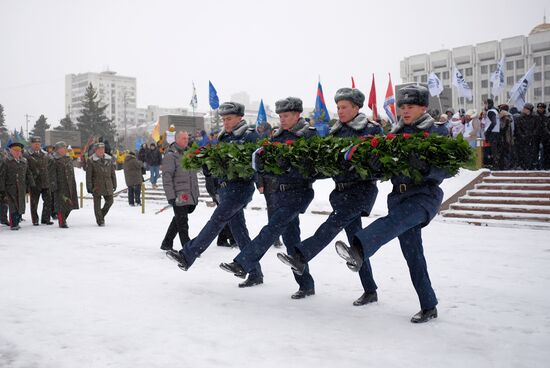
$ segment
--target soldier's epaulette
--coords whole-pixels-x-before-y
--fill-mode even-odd
[[[316,127],[312,126],[309,126],[308,129],[311,130],[317,130]]]

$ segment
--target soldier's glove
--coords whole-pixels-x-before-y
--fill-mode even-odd
[[[168,200],[169,205],[174,206],[175,204],[175,198],[171,199]]]
[[[428,173],[430,168],[428,164],[424,161],[420,159],[420,158],[416,152],[411,152],[409,155],[409,164],[411,167],[420,171],[420,173],[424,175]]]
[[[211,176],[211,173],[206,164],[203,164],[202,167],[203,175],[206,176]]]
[[[383,165],[378,154],[372,154],[368,156],[367,163],[368,167],[372,170],[373,173],[377,173],[381,172]]]

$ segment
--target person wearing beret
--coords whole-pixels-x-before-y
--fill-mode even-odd
[[[345,260],[349,269],[357,272],[383,245],[398,237],[403,255],[407,262],[411,279],[420,301],[421,310],[410,319],[414,323],[423,323],[437,317],[437,299],[430,280],[424,255],[421,232],[438,212],[443,198],[443,192],[439,186],[443,180],[449,176],[444,170],[430,165],[413,152],[409,157],[409,166],[422,174],[421,183],[414,182],[410,177],[399,175],[392,176],[393,191],[388,195],[388,215],[376,220],[365,228],[356,232],[349,246],[340,241],[335,242],[337,253]],[[429,93],[424,86],[406,86],[399,91],[397,103],[400,113],[401,119],[392,130],[392,134],[411,134],[421,132],[434,133],[434,120],[427,112]]]
[[[9,144],[9,151],[7,154],[5,162],[1,169],[0,176],[0,192],[6,193],[5,194],[9,210],[9,222],[11,230],[20,230],[19,224],[21,220],[22,216],[25,212],[25,196],[27,192],[27,188],[32,187],[35,185],[27,160],[23,156],[23,144],[16,142]]]
[[[255,189],[253,179],[242,179],[230,180],[226,177],[217,177],[218,183],[219,202],[208,221],[196,237],[188,241],[180,251],[172,250],[167,251],[166,255],[171,259],[177,262],[180,269],[187,271],[195,261],[210,245],[227,224],[229,224],[232,234],[240,249],[246,248],[250,242],[250,239],[243,210],[251,200]],[[243,118],[245,111],[244,105],[234,102],[225,102],[219,106],[218,112],[223,121],[223,128],[218,137],[219,143],[242,144],[248,142],[256,142],[259,137],[257,133]],[[240,284],[239,287],[249,287],[263,283],[263,275],[258,261],[252,267],[248,280]],[[206,176],[211,175],[205,167],[203,171]]]
[[[41,136],[33,136],[31,140],[30,148],[26,150],[24,157],[27,159],[29,167],[34,179],[35,186],[30,188],[30,196],[31,218],[34,226],[39,226],[39,218],[37,210],[40,197],[42,197],[43,204],[40,219],[40,223],[47,225],[53,225],[51,218],[51,204],[50,181],[50,172],[52,169],[53,161],[46,151],[42,150],[41,145]]]
[[[311,178],[305,177],[287,162],[280,162],[279,166],[286,171],[282,174],[277,176],[262,172],[261,163],[257,159],[255,165],[261,176],[258,188],[265,196],[268,209],[268,223],[262,228],[260,232],[234,259],[232,263],[223,263],[219,266],[224,270],[242,278],[253,271],[255,267],[268,250],[281,235],[288,254],[294,255],[300,242],[300,230],[299,215],[305,212],[314,197]],[[270,141],[285,144],[290,144],[299,139],[308,139],[317,135],[316,129],[309,126],[301,115],[303,111],[302,102],[299,98],[289,97],[276,102],[276,111],[280,119],[280,127],[273,132]],[[290,296],[294,299],[302,299],[315,293],[314,281],[306,265],[301,275],[293,274],[299,287],[298,291]]]
[[[331,193],[329,199],[333,210],[325,222],[318,228],[314,234],[297,245],[295,255],[279,253],[278,258],[284,263],[292,267],[293,271],[298,274],[303,273],[307,262],[311,260],[318,254],[344,229],[348,239],[351,242],[355,233],[362,228],[361,217],[369,215],[375,202],[378,192],[375,175],[365,180],[360,177],[347,160],[344,160],[343,153],[339,163],[342,167],[342,173],[334,177],[335,188]],[[333,136],[342,138],[382,134],[383,130],[379,124],[368,119],[366,115],[360,112],[365,100],[364,94],[359,89],[341,88],[336,93],[334,99],[336,103],[339,118],[328,133]],[[367,259],[362,266],[359,273],[364,292],[352,305],[358,306],[367,304],[377,301],[376,284],[373,278],[370,264]],[[381,168],[376,156],[370,160],[373,172],[377,171]]]
[[[113,203],[113,195],[117,185],[115,170],[112,158],[105,150],[106,145],[100,142],[95,145],[95,152],[88,160],[86,171],[86,182],[87,192],[93,195],[94,207],[94,211],[97,225],[101,227],[105,225],[105,217]],[[101,207],[101,202],[102,196],[105,201],[103,207]]]
[[[51,187],[54,199],[54,209],[58,223],[60,228],[68,228],[67,219],[71,211],[79,208],[78,203],[78,196],[75,178],[73,161],[67,153],[67,146],[65,142],[61,141],[56,143],[52,154],[53,164],[51,172]]]

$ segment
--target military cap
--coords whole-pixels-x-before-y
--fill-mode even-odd
[[[220,116],[233,115],[244,116],[245,108],[245,106],[239,103],[235,102],[225,102],[219,106],[219,108],[218,112]]]
[[[94,149],[94,150],[100,148],[105,148],[105,144],[103,142],[99,142],[95,144]]]
[[[429,106],[429,94],[428,89],[422,86],[418,85],[412,85],[403,88],[398,91],[397,107],[400,107],[405,104],[417,105],[422,106]]]
[[[336,103],[342,100],[346,100],[351,102],[360,108],[362,108],[364,104],[365,99],[365,95],[359,90],[354,88],[349,88],[340,88],[336,93],[334,99]]]
[[[279,100],[275,103],[276,109],[276,113],[278,114],[286,112],[303,112],[302,100],[298,98],[294,97],[287,97],[287,98],[280,100]]]
[[[39,136],[33,136],[32,138],[31,136],[30,142],[33,143],[41,143],[41,137]]]
[[[64,141],[60,141],[56,143],[54,147],[56,150],[60,148],[66,148],[67,146],[67,145]]]
[[[21,149],[25,148],[24,147],[24,145],[22,143],[18,142],[13,142],[9,144],[8,147],[9,148],[19,147]]]

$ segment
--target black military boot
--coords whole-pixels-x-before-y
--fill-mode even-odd
[[[258,285],[263,284],[263,277],[261,276],[255,276],[251,277],[250,274],[247,279],[243,282],[238,284],[239,288],[243,288],[250,287]]]
[[[280,261],[286,265],[291,267],[293,272],[298,275],[303,275],[304,271],[305,271],[306,265],[300,258],[298,255],[292,256],[282,253],[277,253],[277,257]]]
[[[361,297],[360,297],[352,303],[355,306],[360,306],[375,302],[379,301],[378,300],[376,291],[372,292],[364,292]]]
[[[308,297],[306,296],[310,296],[315,295],[315,291],[312,287],[312,289],[306,289],[308,290],[300,289],[298,291],[291,295],[291,298],[294,299],[302,299]]]
[[[168,251],[173,250],[173,245],[163,240],[162,244],[161,242],[161,246],[160,248],[161,250]]]
[[[422,310],[416,314],[411,318],[411,322],[414,323],[423,323],[438,317],[438,315],[436,307],[430,309]]]
[[[363,261],[363,257],[358,247],[353,246],[349,247],[345,243],[341,241],[337,241],[335,245],[336,251],[339,256],[345,260],[349,269],[355,272],[358,272],[362,265]]]
[[[55,223],[53,222],[49,220],[47,220],[43,221],[45,220],[41,221],[41,224],[48,225],[52,225]]]
[[[183,270],[186,271],[188,270],[189,266],[183,255],[177,251],[173,250],[171,250],[166,252],[166,256],[170,259],[178,263],[178,267]]]
[[[281,239],[277,238],[273,245],[276,248],[280,248],[284,245],[283,244],[280,240]]]
[[[244,270],[239,264],[235,262],[230,262],[232,263],[221,263],[220,266],[221,269],[234,274],[234,276],[244,279],[245,278],[247,273]]]

